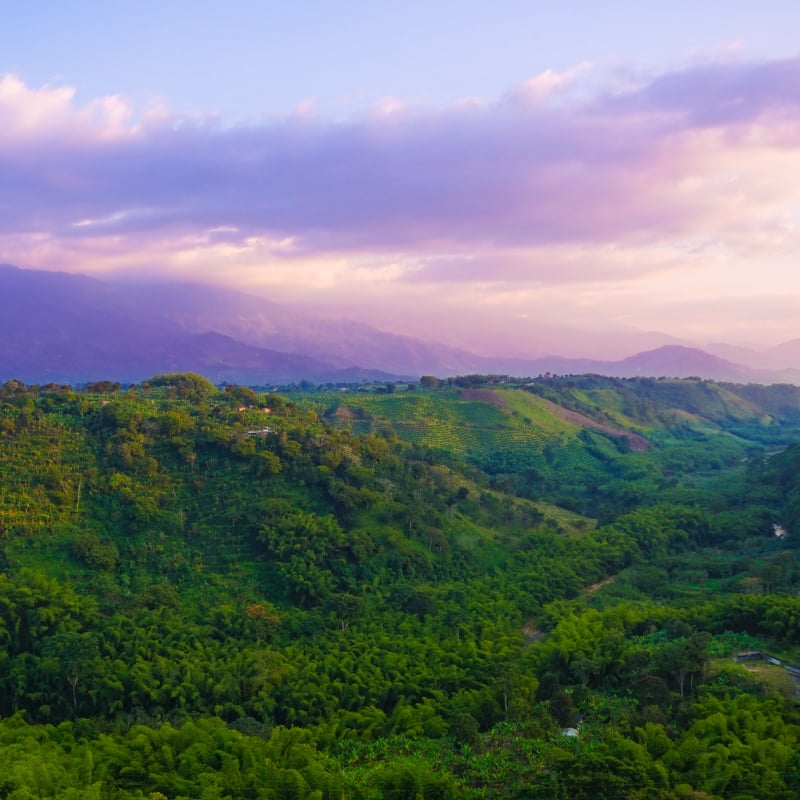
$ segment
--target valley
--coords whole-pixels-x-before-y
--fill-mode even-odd
[[[799,390],[682,380],[545,377],[535,381],[476,375],[329,391],[314,387],[284,394],[232,385],[219,388],[198,375],[174,372],[126,388],[106,381],[78,388],[5,382],[0,388],[0,635],[0,735],[4,748],[0,784],[11,798],[36,782],[39,797],[151,798],[384,798],[721,797],[793,797],[798,789],[800,724],[795,698],[777,676],[732,660],[739,653],[758,649],[797,664],[800,503]]]

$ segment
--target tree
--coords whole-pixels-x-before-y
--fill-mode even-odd
[[[696,674],[701,673],[705,665],[710,634],[704,633],[694,633],[690,636],[676,639],[663,646],[657,653],[656,662],[660,671],[669,674],[676,680],[681,696],[685,696],[685,686],[686,678],[691,676],[692,685]]]
[[[169,374],[156,375],[147,382],[152,386],[159,387],[166,387],[174,390],[178,398],[198,402],[216,393],[216,387],[202,376],[195,373],[167,373]]]
[[[364,601],[361,597],[345,592],[341,592],[332,594],[328,602],[328,606],[338,619],[343,632],[346,630],[352,620],[358,617],[364,611]]]
[[[63,632],[50,637],[43,649],[43,654],[56,660],[60,669],[71,689],[71,699],[73,711],[77,716],[78,699],[77,690],[79,682],[90,676],[94,669],[99,652],[98,642],[94,634],[88,633]]]
[[[260,642],[263,637],[271,634],[280,623],[280,617],[274,611],[272,604],[262,604],[256,603],[250,605],[245,609],[244,613],[247,618],[252,621],[256,632],[256,641]]]

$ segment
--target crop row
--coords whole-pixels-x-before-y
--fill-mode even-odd
[[[48,418],[31,419],[23,430],[7,436],[0,441],[0,481],[5,489],[0,495],[0,524],[5,530],[22,529],[29,530],[45,527],[55,519],[63,519],[71,514],[82,476],[89,465],[90,459],[81,439],[67,424]],[[45,487],[55,492],[52,496]],[[58,504],[52,500],[57,497]]]

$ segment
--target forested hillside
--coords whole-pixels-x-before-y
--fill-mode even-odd
[[[0,742],[0,796],[12,798],[240,798],[338,800],[510,798],[795,798],[800,792],[800,719],[795,675],[783,665],[800,663],[797,544],[800,528],[800,398],[795,387],[746,387],[689,381],[552,378],[516,383],[477,376],[398,389],[267,394],[234,385],[218,389],[197,375],[162,375],[138,386],[34,387],[11,381],[0,387]]]

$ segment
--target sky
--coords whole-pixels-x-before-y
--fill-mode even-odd
[[[75,272],[123,280],[200,280],[334,313],[482,352],[620,355],[622,349],[654,332],[695,344],[720,341],[761,347],[800,337],[800,39],[800,2],[591,0],[340,2],[126,2],[0,2],[0,261],[23,267]]]

